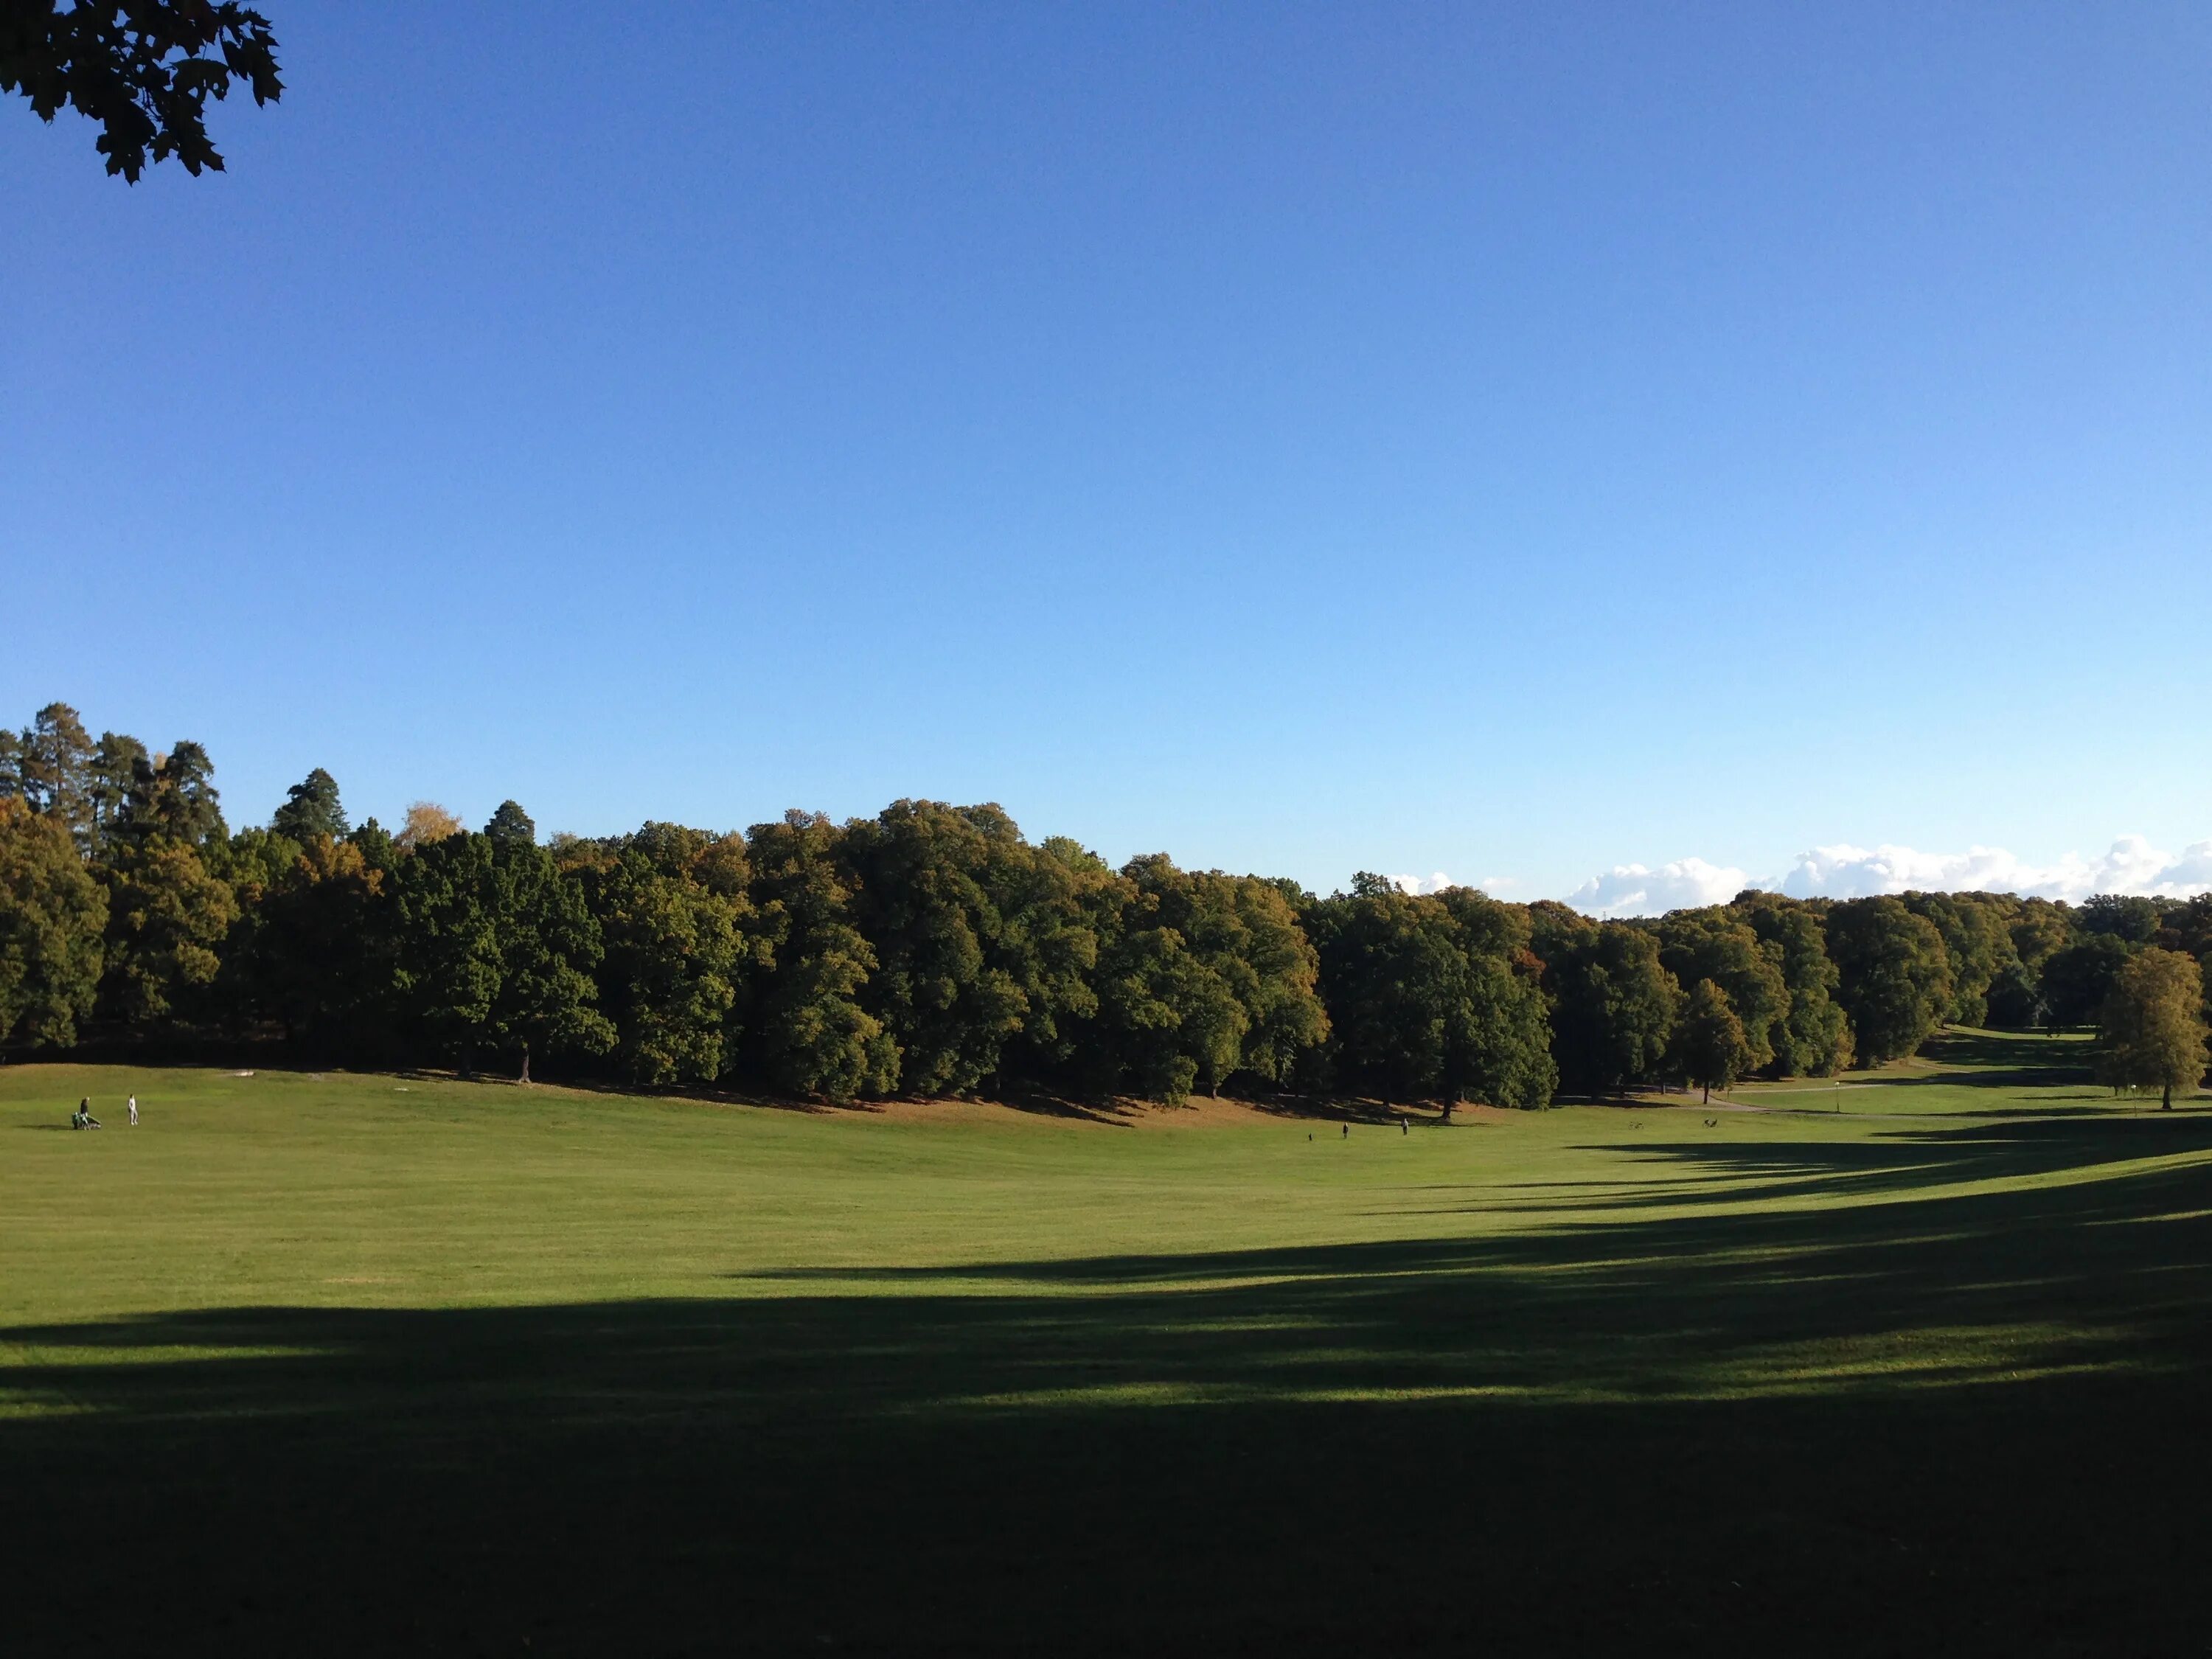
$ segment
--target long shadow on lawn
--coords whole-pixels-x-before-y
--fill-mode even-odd
[[[2080,1182],[1831,1208],[1643,1218],[1492,1237],[756,1277],[728,1298],[459,1310],[235,1309],[0,1331],[24,1355],[4,1379],[23,1414],[0,1419],[11,1511],[27,1522],[0,1564],[22,1651],[274,1649],[654,1652],[699,1648],[1127,1650],[1547,1650],[1632,1640],[1641,1651],[1712,1651],[1789,1639],[1796,1650],[2140,1651],[2194,1640],[2206,1455],[2197,1431],[2212,1280],[2212,1174],[2201,1164],[2095,1174],[2127,1158],[2203,1149],[2209,1124],[1954,1129],[1914,1140],[1928,1185],[2078,1168]],[[1657,1147],[1709,1170],[1813,1157],[1843,1186],[1868,1178],[1852,1148]]]
[[[2069,1111],[2023,1115],[1972,1114],[1939,1126],[1887,1128],[1873,1139],[1837,1141],[1743,1139],[1726,1133],[1615,1143],[1579,1149],[1612,1152],[1632,1161],[1680,1166],[1680,1179],[1523,1183],[1513,1188],[1543,1194],[1523,1201],[1476,1195],[1404,1213],[1542,1215],[1567,1207],[1625,1212],[1718,1206],[1741,1208],[1808,1200],[1908,1196],[1934,1188],[2072,1174],[2087,1178],[2120,1163],[2212,1152],[2212,1116],[2190,1113],[2139,1117]]]
[[[1918,1058],[1944,1069],[1872,1073],[1851,1078],[1853,1087],[1904,1091],[1935,1086],[2016,1091],[2081,1083],[2090,1079],[2094,1050],[2087,1043],[2062,1042],[2041,1036],[1974,1030],[1954,1030],[1935,1036],[1923,1045]]]
[[[1606,1200],[1606,1207],[1627,1210],[1695,1204],[1740,1206],[1910,1194],[1927,1188],[2074,1174],[2087,1177],[2111,1165],[2143,1159],[2212,1152],[2212,1119],[2192,1115],[2148,1118],[2070,1113],[2016,1116],[1925,1128],[1894,1128],[1869,1140],[1759,1142],[1729,1139],[1644,1142],[1622,1149],[1632,1159],[1679,1164],[1686,1171],[1682,1180],[1626,1191]]]

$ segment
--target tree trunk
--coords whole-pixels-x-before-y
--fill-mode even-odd
[[[1455,1102],[1447,1096],[1443,1103],[1440,1122],[1450,1123]]]
[[[530,1052],[526,1044],[523,1050],[522,1062],[518,1083],[526,1085],[531,1084],[530,1062]]]
[[[1710,1103],[1711,1097],[1711,1084],[1703,1085],[1703,1090],[1701,1100],[1702,1103]]]
[[[2168,1083],[2163,1086],[2161,1110],[2172,1110],[2172,1085]]]

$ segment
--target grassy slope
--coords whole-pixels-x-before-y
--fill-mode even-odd
[[[1687,1651],[1772,1638],[1819,1649],[2088,1651],[2192,1643],[2206,1459],[2195,1433],[2212,1261],[2212,1115],[2146,1113],[2081,1082],[2068,1044],[1966,1035],[1880,1079],[1739,1090],[1757,1112],[1647,1103],[1395,1130],[1224,1113],[1153,1114],[1132,1128],[975,1108],[818,1115],[403,1079],[0,1069],[0,1469],[27,1536],[0,1560],[0,1591],[40,1647],[232,1649],[287,1643],[532,1652],[722,1645],[1267,1647],[1316,1640],[1538,1646],[1592,1639]],[[95,1135],[57,1127],[87,1091],[111,1127]],[[121,1095],[136,1088],[147,1123],[122,1128]]]

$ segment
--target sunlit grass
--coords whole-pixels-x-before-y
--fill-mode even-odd
[[[2079,1042],[1959,1033],[1920,1062],[1832,1084],[1749,1085],[1709,1107],[1692,1096],[1340,1130],[1286,1110],[1122,1111],[1109,1123],[973,1105],[830,1112],[413,1077],[31,1066],[0,1067],[0,1446],[11,1504],[40,1522],[17,1565],[40,1583],[106,1583],[99,1598],[17,1598],[38,1650],[170,1648],[184,1609],[210,1644],[327,1649],[335,1629],[383,1651],[722,1650],[739,1634],[782,1650],[1098,1646],[1137,1652],[1203,1646],[1209,1610],[1285,1648],[1324,1631],[1336,1648],[1479,1650],[1507,1620],[1533,1650],[1601,1650],[1663,1626],[1674,1650],[1747,1650],[1744,1585],[1766,1582],[1792,1632],[1896,1614],[1876,1650],[2023,1650],[2066,1622],[2084,1553],[2124,1528],[2076,1529],[2052,1486],[2153,1536],[2182,1535],[2206,1483],[2184,1475],[2212,1338],[2212,1111],[2160,1113],[2085,1083]],[[2163,1568],[2107,1551],[2097,1569],[2129,1620],[2154,1618]],[[165,1536],[149,1558],[87,1548],[123,1515]],[[1440,1573],[1345,1572],[1406,1547],[1446,1550]],[[71,1133],[67,1113],[87,1093],[110,1127]]]

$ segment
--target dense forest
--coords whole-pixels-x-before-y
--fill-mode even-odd
[[[2201,1063],[2201,962],[2212,952],[2212,898],[2094,897],[2081,905],[1984,893],[1916,893],[1837,902],[1747,891],[1728,904],[1647,920],[1595,921],[1557,902],[1505,903],[1469,888],[1414,896],[1372,874],[1322,897],[1287,879],[1182,870],[1161,854],[1111,866],[1066,837],[1030,843],[1000,808],[908,800],[843,824],[798,811],[738,835],[651,822],[628,836],[541,840],[511,800],[475,832],[435,805],[416,805],[398,830],[349,822],[330,774],[311,772],[263,827],[228,828],[203,746],[179,741],[162,754],[112,732],[92,740],[74,709],[51,704],[19,733],[0,730],[0,1054],[265,1046],[300,1063],[544,1070],[645,1086],[724,1086],[830,1098],[1018,1091],[1180,1101],[1195,1091],[1524,1106],[1664,1082],[1723,1086],[1746,1076],[1821,1076],[1911,1054],[1940,1025],[2106,1026],[2108,1081],[2156,1084],[2130,1058],[2128,987],[2182,998]]]

